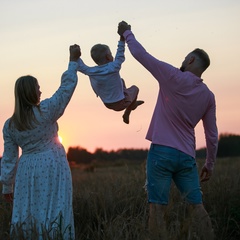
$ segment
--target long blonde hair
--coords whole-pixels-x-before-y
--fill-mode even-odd
[[[35,128],[34,127],[34,123],[39,123],[36,119],[33,111],[33,107],[37,106],[39,111],[40,111],[39,106],[39,97],[37,93],[38,82],[37,79],[29,75],[25,76],[23,76],[17,79],[15,86],[14,95],[15,93],[15,105],[14,112],[10,120],[10,126],[14,123],[14,127],[18,129],[20,131],[22,131]]]

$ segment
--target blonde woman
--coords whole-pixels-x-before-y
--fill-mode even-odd
[[[72,205],[72,179],[64,148],[58,138],[58,127],[57,120],[63,115],[64,111],[70,100],[77,84],[78,79],[77,74],[77,61],[81,55],[79,45],[72,45],[70,48],[70,61],[68,66],[68,70],[63,73],[60,86],[51,98],[40,101],[41,93],[37,79],[29,75],[20,77],[15,84],[15,107],[13,115],[5,123],[3,128],[4,150],[1,166],[1,181],[3,184],[3,196],[10,202],[13,196],[13,205],[11,234],[13,239],[17,239],[18,234],[22,233],[26,239],[33,239],[33,232],[38,233],[38,239],[43,239],[44,234],[48,233],[50,237],[61,236],[61,239],[74,239],[74,225]],[[19,159],[19,146],[23,150]]]

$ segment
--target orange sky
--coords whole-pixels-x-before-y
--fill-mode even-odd
[[[111,49],[114,55],[119,37],[116,32],[118,23],[122,20],[129,22],[136,37],[150,53],[156,57],[173,65],[179,67],[187,53],[198,47],[202,48],[208,52],[211,59],[211,67],[203,74],[204,81],[215,94],[217,105],[217,117],[219,133],[233,133],[240,134],[240,116],[239,109],[240,97],[239,93],[240,85],[239,73],[240,39],[240,2],[236,0],[222,1],[218,0],[196,2],[190,0],[162,2],[158,0],[145,1],[141,0],[132,1],[122,0],[119,5],[114,1],[88,1],[84,3],[80,1],[51,0],[33,1],[28,0],[16,1],[5,1],[1,2],[0,17],[1,34],[0,43],[1,56],[0,61],[0,88],[1,102],[0,127],[2,128],[6,119],[11,116],[14,107],[13,94],[14,84],[17,78],[23,75],[30,74],[38,78],[42,93],[42,98],[50,97],[59,86],[61,73],[66,70],[68,62],[68,48],[70,44],[76,43],[80,45],[82,50],[82,57],[88,65],[93,65],[89,52],[92,46],[97,43],[106,43]],[[149,144],[145,137],[155,104],[158,91],[158,85],[154,78],[134,59],[126,47],[126,59],[122,66],[121,74],[128,86],[135,84],[140,88],[139,99],[145,100],[145,104],[132,113],[129,126],[122,122],[122,112],[115,112],[105,108],[99,98],[96,97],[91,88],[87,77],[79,73],[79,82],[73,97],[64,115],[59,121],[59,134],[63,139],[63,144],[67,150],[69,146],[81,146],[93,152],[97,147],[106,150],[115,150],[121,148],[148,148]],[[196,131],[197,148],[206,146],[201,121]],[[0,135],[0,156],[3,151],[3,139]]]

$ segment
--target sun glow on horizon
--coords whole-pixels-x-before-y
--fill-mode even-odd
[[[63,140],[61,136],[58,136],[58,138],[61,144],[63,141]]]

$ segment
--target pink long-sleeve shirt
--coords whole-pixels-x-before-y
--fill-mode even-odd
[[[212,170],[216,158],[218,142],[218,132],[216,122],[216,107],[214,94],[209,89],[203,82],[203,80],[192,73],[187,71],[183,72],[169,64],[158,60],[148,53],[136,39],[131,31],[128,30],[123,33],[129,49],[134,58],[142,64],[153,76],[159,82],[159,92],[155,108],[146,137],[151,143],[172,147],[181,151],[195,158],[196,147],[195,146],[195,133],[194,129],[198,122],[202,119],[206,140],[207,156],[205,165],[207,169]]]

